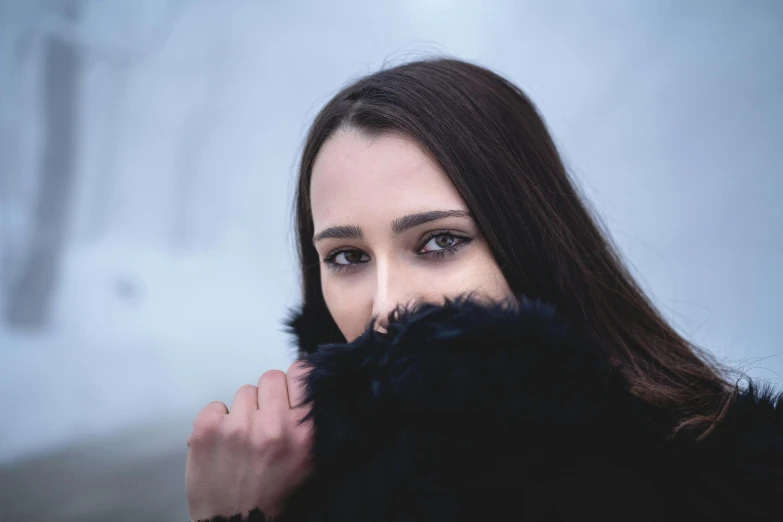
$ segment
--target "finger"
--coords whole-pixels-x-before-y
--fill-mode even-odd
[[[289,411],[288,387],[285,373],[279,370],[269,370],[260,377],[258,384],[258,409],[270,414],[281,413]]]
[[[199,415],[204,414],[213,413],[228,414],[229,410],[225,403],[218,401],[212,401],[206,406],[202,409]]]
[[[291,365],[286,373],[287,383],[288,388],[289,406],[292,409],[301,407],[305,401],[307,388],[306,385],[306,378],[311,369],[308,365],[302,361],[296,361]]]
[[[256,386],[247,384],[239,388],[234,397],[230,413],[233,414],[246,414],[258,410],[258,390]]]
[[[226,416],[229,412],[228,407],[222,401],[213,401],[204,407],[197,415],[193,423],[194,427],[205,423],[209,423],[211,418]]]
[[[225,403],[218,401],[213,401],[203,408],[196,417],[193,424],[193,431],[187,441],[187,445],[189,448],[194,437],[202,437],[211,431],[221,422],[221,418],[226,416],[229,411]]]

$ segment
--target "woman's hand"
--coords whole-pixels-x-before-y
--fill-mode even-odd
[[[304,387],[301,380],[308,370],[302,363],[293,363],[286,374],[278,370],[267,371],[259,378],[258,386],[246,385],[237,390],[230,413],[224,402],[211,402],[196,417],[188,443],[189,450],[186,467],[186,490],[191,520],[208,520],[219,515],[228,516],[247,512],[258,507],[268,516],[278,516],[288,496],[306,479],[310,471],[310,449],[312,441],[312,426],[310,422],[300,425],[299,421],[309,410],[299,406],[304,398]]]

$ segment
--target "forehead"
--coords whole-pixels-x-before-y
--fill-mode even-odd
[[[468,210],[456,189],[443,171],[413,140],[396,134],[390,134],[371,140],[354,130],[340,130],[325,142],[314,163],[311,184],[311,201],[313,217],[316,228],[346,224],[360,224],[378,220],[388,222],[397,217],[415,212],[445,209]]]

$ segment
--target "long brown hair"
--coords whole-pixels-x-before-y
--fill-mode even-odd
[[[673,434],[685,428],[701,437],[706,436],[731,403],[737,389],[729,385],[720,366],[705,353],[687,341],[662,317],[629,273],[605,231],[587,209],[568,174],[542,118],[526,95],[510,81],[480,66],[453,59],[438,58],[408,63],[371,74],[345,87],[328,102],[313,121],[302,156],[296,202],[296,217],[304,306],[324,315],[327,330],[318,333],[324,341],[343,340],[327,309],[322,295],[318,255],[312,242],[314,232],[310,203],[310,183],[314,161],[323,143],[339,128],[354,128],[371,137],[395,132],[413,138],[429,153],[453,182],[473,215],[512,291],[552,303],[575,329],[600,344],[629,381],[634,394],[674,415]]]

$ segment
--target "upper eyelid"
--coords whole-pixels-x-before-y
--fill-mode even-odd
[[[452,229],[442,229],[426,232],[419,241],[419,249],[432,239],[441,235],[451,235],[460,240],[470,239],[468,234],[457,232]],[[365,251],[357,247],[338,247],[338,248],[331,250],[330,253],[324,256],[324,260],[328,260],[341,253],[348,251],[360,251],[365,254],[367,254]]]
[[[425,224],[453,217],[472,221],[472,216],[468,210],[433,210],[404,216],[393,220],[390,225],[394,235],[399,235],[410,229],[418,227]],[[346,239],[363,239],[363,232],[360,226],[354,225],[341,225],[330,227],[316,234],[313,238],[314,244],[323,239],[331,238]]]
[[[422,242],[421,246],[423,246],[429,241],[435,237],[442,235],[450,235],[458,239],[470,239],[469,234],[461,233],[456,231],[452,229],[442,229],[440,230],[436,230],[425,233],[420,242]]]
[[[333,250],[325,256],[325,259],[329,259],[335,256],[345,252],[359,251],[366,255],[366,252],[359,248],[343,247],[339,247]]]

